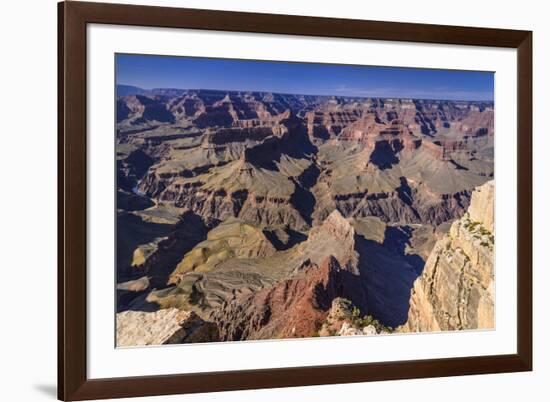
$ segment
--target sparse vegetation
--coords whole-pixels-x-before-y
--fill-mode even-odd
[[[393,332],[392,328],[384,325],[376,319],[370,315],[365,315],[361,318],[361,312],[357,307],[353,307],[351,314],[351,323],[354,327],[361,328],[366,327],[370,325],[374,326],[378,333],[383,332]]]

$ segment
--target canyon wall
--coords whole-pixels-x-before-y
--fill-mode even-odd
[[[422,275],[416,280],[411,294],[410,307],[407,323],[399,330],[403,332],[415,332],[494,328],[494,209],[494,181],[490,181],[474,190],[468,213],[453,223],[448,234],[438,241],[427,260]]]

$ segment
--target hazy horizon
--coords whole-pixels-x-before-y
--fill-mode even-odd
[[[269,61],[203,58],[196,57],[116,54],[116,84],[137,87],[145,90],[158,89],[195,89],[244,92],[248,91],[321,96],[362,97],[465,101],[494,101],[494,74],[490,72],[446,70],[402,67],[386,67]]]

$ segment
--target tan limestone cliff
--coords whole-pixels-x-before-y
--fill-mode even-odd
[[[399,332],[414,332],[494,328],[494,234],[494,182],[490,181],[474,190],[468,212],[460,219],[453,223],[448,234],[438,241],[427,260],[423,273],[415,282],[411,295],[410,306],[407,323],[400,328]]]

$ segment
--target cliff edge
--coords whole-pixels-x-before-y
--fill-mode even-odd
[[[398,331],[403,332],[419,332],[494,328],[494,181],[489,181],[473,191],[470,207],[463,217],[453,223],[448,234],[436,243],[427,261],[422,275],[417,279],[411,292],[411,296],[408,320]]]

